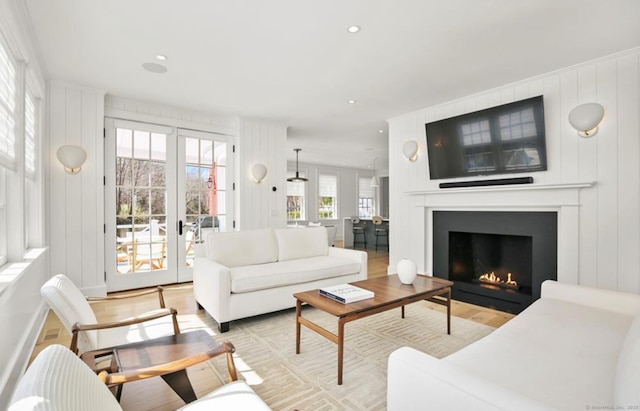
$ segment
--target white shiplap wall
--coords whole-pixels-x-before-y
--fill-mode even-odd
[[[237,184],[236,221],[237,229],[244,230],[285,227],[286,223],[286,150],[287,127],[255,119],[241,118],[239,122],[238,140],[236,148],[236,180]],[[261,183],[255,183],[251,177],[251,167],[257,163],[264,164],[267,168],[267,175]]]
[[[640,291],[640,48],[628,51],[525,80],[394,118],[390,120],[389,154],[390,158],[390,211],[392,220],[390,266],[394,267],[401,258],[410,257],[424,263],[424,269],[430,271],[432,261],[427,261],[425,249],[415,245],[427,243],[425,226],[415,224],[416,216],[422,213],[419,196],[407,195],[407,191],[437,191],[439,181],[428,181],[428,162],[425,151],[425,123],[538,95],[544,95],[548,167],[548,172],[532,173],[536,183],[547,184],[569,183],[579,181],[597,181],[594,187],[580,191],[577,255],[578,283],[587,285],[636,293]],[[568,122],[567,117],[571,109],[584,102],[598,102],[605,107],[605,117],[596,136],[589,139],[579,138]],[[401,149],[403,142],[413,139],[420,144],[419,161],[411,164],[403,158]]]
[[[60,82],[51,82],[48,87],[48,111],[49,157],[47,211],[48,238],[46,243],[51,245],[51,273],[66,273],[87,295],[104,295],[106,288],[104,280],[104,243],[103,226],[104,222],[103,163],[104,154],[103,141],[104,116],[231,135],[236,141],[236,208],[240,213],[235,218],[244,223],[238,227],[249,229],[285,225],[285,185],[279,185],[276,193],[270,190],[275,181],[286,181],[286,159],[285,155],[286,127],[259,121],[212,115],[110,96],[106,97],[104,91]],[[66,174],[56,158],[56,148],[66,144],[81,145],[87,152],[87,160],[80,173],[75,175]],[[256,162],[261,162],[268,166],[269,173],[264,183],[256,184],[251,181],[247,170]]]
[[[63,273],[72,279],[76,285],[91,295],[103,295],[106,291],[104,280],[104,246],[103,225],[104,221],[103,156],[104,93],[98,90],[65,83],[51,82],[48,86],[48,123],[49,149],[47,153],[49,166],[47,185],[48,189],[47,208],[47,242],[50,246],[50,265],[52,274]],[[80,173],[73,175],[66,173],[56,157],[56,151],[61,145],[80,145],[87,153],[87,159]]]

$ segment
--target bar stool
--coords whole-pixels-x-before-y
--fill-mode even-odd
[[[386,239],[384,244],[380,244],[387,247],[387,251],[389,250],[388,231],[388,226],[383,226],[383,219],[379,216],[372,217],[372,221],[375,227],[374,233],[376,241],[375,248],[376,252],[379,245],[379,241],[380,237],[385,237]]]
[[[357,243],[363,244],[365,249],[367,248],[366,239],[366,234],[365,230],[366,226],[366,222],[361,222],[359,218],[355,216],[351,218],[352,222],[353,244],[353,248],[355,249]],[[358,241],[359,234],[362,238],[362,241]]]

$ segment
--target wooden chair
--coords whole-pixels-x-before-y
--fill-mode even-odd
[[[99,298],[95,297],[87,299],[68,277],[62,274],[58,274],[46,282],[41,288],[41,294],[58,317],[72,337],[70,349],[75,353],[90,351],[137,341],[141,341],[163,336],[180,333],[177,317],[177,311],[172,308],[166,308],[162,288],[132,293],[120,296]],[[117,300],[137,297],[157,292],[160,308],[134,317],[107,323],[98,323],[94,313],[88,301],[98,301]]]
[[[157,269],[162,269],[163,267],[165,256],[165,242],[153,243],[141,243],[135,240],[130,247],[129,252],[129,263],[132,268],[132,271],[136,271],[145,264],[147,264],[150,270]]]
[[[98,376],[81,360],[67,349],[60,345],[50,345],[38,355],[19,382],[11,400],[8,411],[46,410],[51,411],[117,411],[123,409],[106,386],[153,377],[169,369],[169,372],[185,368],[207,360],[226,351],[208,352],[148,369],[142,369],[123,374],[102,372]],[[218,410],[271,410],[244,381],[237,381],[226,385],[199,399],[179,409],[184,411],[205,409]]]

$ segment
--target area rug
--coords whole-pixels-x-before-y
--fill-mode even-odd
[[[409,346],[440,358],[452,353],[492,332],[494,328],[452,316],[452,335],[446,335],[446,315],[418,303],[405,307],[405,319],[401,318],[400,309],[382,313],[346,324],[343,385],[337,386],[337,346],[309,329],[302,327],[301,354],[295,355],[295,313],[293,309],[232,322],[230,332],[220,334],[209,316],[194,315],[181,318],[181,328],[185,331],[198,328],[207,328],[216,340],[230,340],[236,347],[236,364],[240,372],[240,378],[246,380],[267,404],[275,410],[386,410],[386,372],[388,355],[397,348]],[[337,319],[312,307],[303,307],[303,315],[333,332],[337,332]],[[223,358],[215,358],[208,363],[222,385],[228,375],[226,364]]]

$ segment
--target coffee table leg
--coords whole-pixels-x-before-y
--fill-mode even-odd
[[[296,305],[296,354],[300,354],[300,349],[301,329],[301,325],[299,319],[301,315],[301,310],[302,302],[299,300],[297,300]]]
[[[338,385],[342,385],[343,367],[344,341],[344,327],[345,323],[343,318],[340,318],[338,325],[338,381]]]
[[[194,392],[185,369],[178,371],[173,373],[167,374],[161,376],[165,381],[182,399],[186,403],[194,402],[197,398]]]
[[[451,288],[448,288],[447,291],[447,333],[451,335]]]

